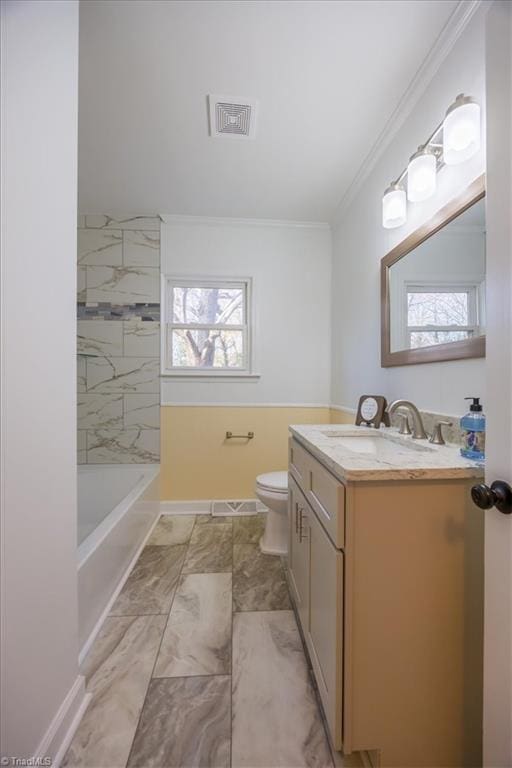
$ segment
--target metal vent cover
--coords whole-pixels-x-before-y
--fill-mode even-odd
[[[246,138],[253,138],[255,134],[257,101],[253,99],[238,99],[216,95],[208,95],[209,104],[210,134],[213,137]]]

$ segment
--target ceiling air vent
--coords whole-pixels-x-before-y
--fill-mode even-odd
[[[255,133],[256,111],[257,102],[253,99],[236,99],[223,96],[209,95],[208,99],[209,103],[210,133],[212,137],[253,138]]]

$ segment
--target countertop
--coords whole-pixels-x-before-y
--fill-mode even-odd
[[[378,430],[371,428],[340,424],[322,424],[318,425],[293,425],[289,427],[291,434],[341,481],[371,481],[394,480],[482,478],[484,474],[483,464],[461,457],[459,445],[451,444],[440,446],[429,443],[428,440],[415,440],[411,437],[399,435],[396,428],[382,428]],[[361,450],[352,450],[343,444],[343,438],[357,436],[362,439],[360,446]],[[386,443],[383,451],[378,448],[375,438]]]

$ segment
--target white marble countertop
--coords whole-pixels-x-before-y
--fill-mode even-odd
[[[451,444],[440,446],[432,444],[425,440],[415,440],[408,436],[399,435],[397,428],[383,428],[376,430],[372,428],[338,424],[322,424],[318,425],[293,425],[289,427],[291,434],[341,481],[371,481],[394,480],[480,478],[484,475],[483,465],[461,457],[459,445]]]

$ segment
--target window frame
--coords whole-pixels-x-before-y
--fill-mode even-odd
[[[161,376],[185,379],[248,379],[260,377],[254,370],[254,330],[255,326],[252,277],[232,277],[214,276],[161,274],[161,302],[162,310],[160,334],[161,338]],[[172,331],[178,329],[203,330],[212,328],[243,332],[244,366],[238,368],[216,367],[178,367],[172,365]],[[173,290],[177,287],[223,288],[228,289],[240,288],[244,291],[243,324],[211,324],[181,323],[167,320],[173,314]]]
[[[466,341],[479,336],[483,284],[473,281],[434,281],[430,280],[424,280],[404,281],[403,286],[401,322],[402,349],[415,349],[427,347],[411,347],[410,342],[412,332],[451,332],[468,332],[468,337],[458,341]],[[435,325],[413,326],[408,324],[408,296],[411,293],[466,293],[468,297],[468,325]],[[440,342],[444,343],[455,343],[453,342]]]

